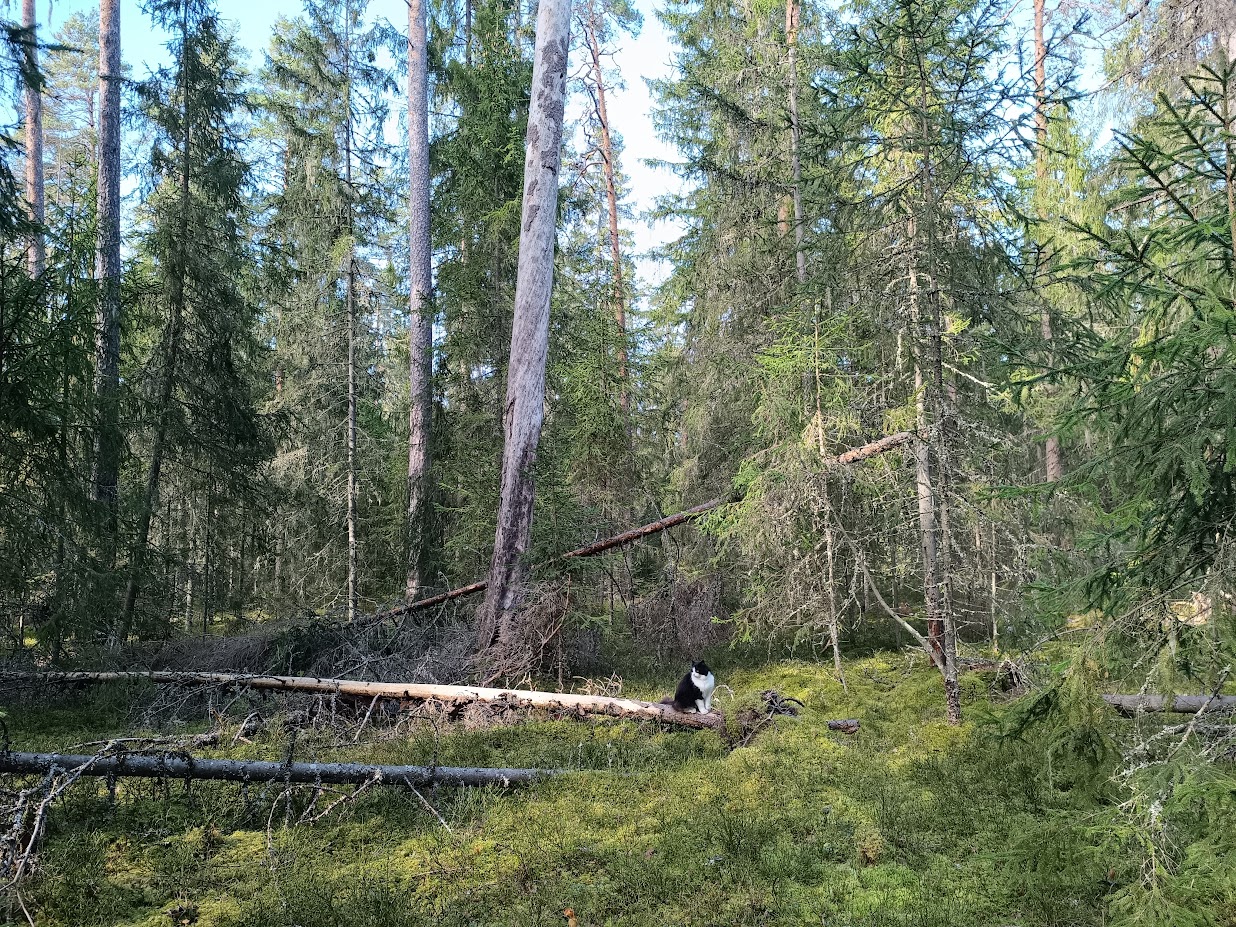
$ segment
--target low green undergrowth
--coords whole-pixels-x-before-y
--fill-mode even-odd
[[[562,909],[571,907],[584,927],[607,925],[829,925],[833,927],[951,927],[1115,925],[1135,875],[1094,835],[1116,806],[1107,797],[1045,775],[1040,745],[996,735],[984,677],[965,679],[966,726],[951,728],[942,719],[940,678],[920,660],[885,654],[847,664],[848,692],[833,679],[829,667],[796,661],[726,671],[720,705],[730,714],[771,687],[806,703],[799,719],[784,718],[734,751],[712,732],[668,731],[626,722],[546,722],[436,734],[426,727],[393,739],[372,723],[355,744],[325,729],[297,732],[296,758],[486,766],[544,766],[570,770],[566,775],[518,790],[442,789],[424,795],[441,820],[403,789],[372,789],[314,823],[299,823],[337,797],[302,790],[287,801],[272,787],[131,781],[79,785],[54,811],[38,874],[23,889],[23,900],[39,926],[398,927],[405,925],[566,925]],[[66,709],[9,716],[17,749],[99,740],[123,728],[119,713],[83,708],[77,728]],[[274,717],[249,743],[223,744],[215,754],[283,759],[289,748],[289,730]],[[857,716],[863,727],[854,737],[827,732],[826,719]],[[1199,924],[1232,925],[1219,894]]]

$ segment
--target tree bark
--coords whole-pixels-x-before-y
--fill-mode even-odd
[[[407,493],[407,564],[405,597],[414,600],[422,586],[422,570],[429,510],[428,480],[431,460],[432,385],[432,260],[431,256],[428,109],[427,26],[426,0],[408,0],[408,101],[410,289],[409,304],[409,447]]]
[[[606,91],[597,34],[598,28],[597,17],[601,14],[596,10],[595,3],[590,3],[587,16],[581,19],[590,56],[596,97],[596,108],[601,138],[601,151],[606,190],[612,271],[614,314],[620,340],[617,354],[620,386],[620,403],[624,412],[629,412],[630,404],[627,350],[626,346],[627,332],[625,313],[625,295],[618,220],[618,202],[616,189],[615,160],[606,101]]]
[[[290,763],[197,758],[183,753],[125,754],[98,756],[46,753],[0,752],[0,774],[48,773],[53,771],[74,772],[94,777],[127,777],[274,783],[361,784],[374,780],[394,785],[405,784],[415,786],[433,784],[510,786],[560,774],[560,770],[544,769],[395,766],[341,763]]]
[[[114,555],[118,498],[118,476],[121,452],[119,427],[120,293],[121,266],[120,257],[120,0],[100,0],[100,105],[98,143],[96,282],[98,286],[94,390],[96,429],[91,486],[93,500],[103,508],[106,562]]]
[[[477,642],[480,649],[513,643],[527,569],[525,559],[530,543],[534,498],[533,470],[544,414],[544,395],[556,227],[557,205],[570,19],[570,0],[542,0],[538,7],[531,105],[529,115],[516,292],[504,418],[504,438],[500,507],[486,599],[478,617]]]
[[[32,221],[39,227],[32,233],[28,258],[30,277],[37,279],[44,274],[46,251],[42,228],[45,217],[42,111],[42,90],[37,84],[28,81],[24,90],[25,118],[25,173],[26,195]],[[35,11],[35,0],[22,0],[22,27],[25,32],[27,69],[33,75],[38,69],[37,21]]]

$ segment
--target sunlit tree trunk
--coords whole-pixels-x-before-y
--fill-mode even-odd
[[[104,508],[107,561],[114,553],[118,497],[118,476],[121,448],[118,418],[120,339],[120,85],[121,81],[119,0],[100,0],[100,99],[97,195],[97,226],[96,277],[98,288],[95,371],[96,432],[91,486],[93,500]]]
[[[347,551],[347,593],[346,614],[348,622],[355,620],[358,602],[357,477],[357,396],[356,311],[355,290],[356,268],[354,221],[355,190],[353,186],[352,143],[353,120],[351,86],[351,7],[345,4],[345,36],[344,57],[345,107],[343,135],[345,189],[348,201],[347,212],[347,232],[348,236],[345,279],[345,309],[347,332],[347,419],[346,423],[347,467],[346,509]]]
[[[426,0],[410,0],[408,12],[409,45],[408,108],[410,281],[409,312],[409,446],[407,492],[408,558],[405,591],[408,600],[415,599],[422,585],[421,573],[429,504],[428,481],[431,458],[430,445],[432,413],[432,273],[429,217],[430,213]]]
[[[528,126],[516,293],[504,417],[504,442],[498,523],[486,597],[478,621],[478,644],[483,648],[512,642],[527,569],[524,558],[529,549],[534,500],[533,469],[544,413],[544,396],[556,226],[556,218],[570,18],[570,0],[541,0],[538,9],[531,103]]]
[[[42,226],[45,219],[42,111],[42,92],[39,86],[28,82],[24,92],[25,114],[25,171],[26,193],[31,218],[37,225]],[[34,0],[22,0],[22,27],[26,34],[26,45],[27,68],[32,74],[38,69],[37,25]],[[45,242],[41,227],[32,235],[28,258],[30,274],[35,278],[42,277],[45,265]]]

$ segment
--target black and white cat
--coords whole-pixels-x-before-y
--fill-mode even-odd
[[[672,703],[675,709],[681,712],[709,713],[712,697],[716,686],[715,677],[705,662],[701,661],[693,664],[689,673],[684,676],[678,684]]]

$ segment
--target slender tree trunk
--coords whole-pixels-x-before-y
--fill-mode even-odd
[[[1045,190],[1047,179],[1047,92],[1046,79],[1045,0],[1034,0],[1035,103],[1036,153],[1036,182],[1040,191]],[[1064,475],[1063,461],[1059,438],[1051,434],[1045,440],[1045,475],[1048,482],[1058,482]],[[1049,303],[1045,299],[1041,308],[1041,335],[1047,347],[1049,357],[1052,357],[1053,330]]]
[[[528,124],[517,282],[504,418],[504,443],[499,514],[487,594],[478,621],[478,645],[487,649],[496,637],[505,644],[512,640],[516,616],[522,600],[534,502],[533,468],[544,414],[544,394],[556,229],[557,201],[570,21],[570,0],[541,0],[538,9],[531,104]]]
[[[358,495],[356,450],[357,438],[357,376],[356,339],[354,205],[354,195],[352,165],[352,138],[353,116],[351,106],[350,64],[351,56],[350,34],[352,25],[350,3],[345,6],[346,32],[344,55],[345,102],[344,145],[345,186],[348,200],[347,224],[348,248],[345,284],[345,306],[347,333],[347,491],[347,597],[346,612],[348,622],[356,618],[358,597],[357,501]]]
[[[42,228],[45,218],[42,112],[42,94],[39,86],[27,83],[24,91],[25,113],[25,166],[26,198],[29,204],[31,220],[41,227],[33,232],[28,258],[30,275],[37,279],[43,275],[45,264],[45,243]],[[26,33],[26,49],[27,67],[33,73],[38,69],[37,22],[35,12],[35,0],[22,0],[22,26]]]
[[[164,339],[165,363],[159,391],[157,421],[146,482],[120,624],[113,635],[112,646],[123,646],[131,630],[145,565],[153,514],[157,503],[176,379],[178,358],[181,347],[186,287],[190,198],[191,136],[188,90],[188,73],[186,63],[183,59],[180,63],[181,73],[181,117],[183,130],[180,155],[176,255],[170,282],[170,301],[168,322]],[[187,9],[183,12],[181,26],[181,48],[185,48],[188,41]]]
[[[801,162],[800,149],[801,131],[797,95],[798,86],[797,75],[797,39],[800,15],[799,0],[787,0],[786,13],[786,26],[789,73],[789,88],[788,99],[791,134],[791,161],[793,214],[796,260],[796,278],[800,288],[806,281],[806,263],[804,247],[804,232],[801,187]]]
[[[586,17],[581,19],[589,52],[596,96],[595,102],[600,131],[602,160],[606,190],[612,273],[614,312],[619,337],[618,358],[621,408],[629,413],[630,405],[627,345],[627,331],[625,315],[625,294],[619,232],[614,152],[606,101],[606,90],[597,35],[598,27],[597,18],[600,14],[592,4]]]
[[[426,0],[410,0],[408,12],[409,45],[408,111],[410,283],[409,312],[409,447],[407,493],[407,568],[405,594],[408,600],[414,600],[422,587],[422,567],[429,510],[430,435],[432,416],[432,277],[429,214],[430,209]]]
[[[95,411],[97,423],[92,474],[92,499],[103,507],[105,564],[114,557],[118,498],[118,476],[121,448],[118,418],[120,339],[120,92],[121,74],[120,51],[120,0],[100,0],[100,99],[97,195],[97,245],[95,274],[99,290],[96,334]]]

